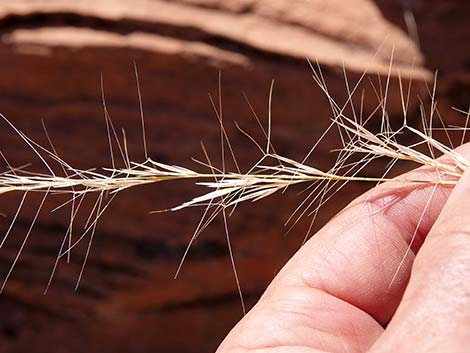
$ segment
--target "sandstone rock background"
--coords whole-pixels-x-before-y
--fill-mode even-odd
[[[34,139],[47,144],[40,122],[43,118],[61,156],[75,166],[84,169],[109,164],[100,90],[100,73],[104,76],[106,101],[115,124],[126,128],[130,153],[137,161],[143,157],[139,125],[139,108],[133,65],[135,59],[139,70],[151,157],[164,162],[194,166],[189,157],[202,158],[198,142],[203,139],[212,156],[217,154],[219,141],[218,125],[206,93],[217,95],[218,73],[222,69],[224,114],[240,163],[246,167],[254,160],[256,151],[234,127],[234,120],[260,139],[261,135],[241,92],[246,92],[260,117],[266,118],[270,81],[276,79],[273,108],[274,124],[273,139],[278,152],[300,159],[329,123],[329,105],[311,79],[306,57],[319,60],[332,94],[342,103],[347,97],[342,69],[343,63],[352,82],[367,69],[372,80],[386,77],[392,50],[396,69],[407,77],[430,80],[435,69],[439,69],[438,95],[446,122],[457,123],[461,119],[451,106],[466,110],[469,104],[470,62],[468,14],[470,5],[463,1],[420,0],[328,0],[136,0],[71,1],[59,0],[17,0],[0,4],[0,111]],[[195,209],[173,214],[149,215],[148,211],[166,208],[196,195],[198,190],[186,183],[146,187],[122,194],[112,205],[99,224],[92,252],[78,293],[73,292],[86,244],[73,253],[71,264],[62,263],[47,296],[42,294],[67,224],[67,211],[48,213],[61,200],[53,199],[42,213],[24,253],[0,301],[0,352],[211,352],[242,314],[221,223],[216,221],[195,244],[178,280],[172,278],[200,213]],[[229,221],[240,280],[249,307],[255,302],[276,272],[300,245],[309,222],[303,222],[285,239],[282,224],[300,200],[293,191],[253,205],[242,206]],[[4,123],[0,130],[0,149],[14,166],[37,161]],[[0,250],[1,273],[5,275],[27,229],[35,209],[24,209],[5,249]],[[317,223],[317,228],[350,199],[370,186],[357,184],[324,208]],[[330,135],[310,161],[323,169],[331,165],[330,149],[338,146],[339,141]],[[388,109],[392,118],[401,119],[396,70],[394,71]],[[2,196],[1,211],[11,217],[20,195]],[[405,17],[413,13],[419,36],[419,47],[409,37]],[[372,110],[376,102],[375,94],[366,83],[365,112]],[[420,120],[417,100],[413,100],[410,119]],[[427,100],[425,83],[416,83],[414,90]],[[2,229],[7,229],[9,218],[0,219]]]

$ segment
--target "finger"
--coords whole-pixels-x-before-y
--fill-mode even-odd
[[[381,324],[387,323],[397,308],[409,278],[411,266],[417,250],[433,224],[450,194],[451,188],[444,186],[423,185],[419,186],[399,183],[387,183],[380,186],[355,201],[317,233],[289,262],[278,275],[256,306],[234,330],[222,347],[237,345],[263,347],[273,344],[289,346],[301,341],[305,347],[333,351],[343,349],[346,343],[352,351],[365,351],[382,333]],[[435,172],[427,168],[420,168],[404,176],[411,179],[436,177]],[[460,152],[470,154],[470,146],[465,146]]]
[[[443,210],[428,236],[414,263],[411,278],[403,299],[396,314],[390,324],[386,334],[377,342],[376,351],[396,352],[400,351],[413,352],[468,352],[470,339],[470,172],[467,172],[453,191]]]

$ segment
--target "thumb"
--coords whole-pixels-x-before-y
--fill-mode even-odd
[[[373,352],[468,352],[470,339],[470,171],[467,171],[456,186],[453,191],[436,222],[430,231],[414,262],[410,280],[398,309],[384,333],[374,346]]]

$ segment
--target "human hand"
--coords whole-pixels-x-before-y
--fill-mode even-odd
[[[467,171],[455,187],[430,185],[413,186],[394,183],[382,184],[353,202],[306,243],[278,274],[254,308],[239,322],[218,349],[218,353],[302,353],[327,352],[470,352],[470,171]],[[414,179],[436,174],[425,168],[419,168],[405,175]],[[466,145],[458,151],[469,156],[470,146]]]

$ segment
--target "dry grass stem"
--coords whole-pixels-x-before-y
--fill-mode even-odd
[[[43,193],[44,197],[14,261],[1,288],[3,290],[12,273],[47,196],[57,194],[65,194],[70,196],[68,201],[58,207],[70,206],[70,224],[62,242],[46,291],[50,284],[60,259],[67,255],[69,261],[71,250],[88,235],[89,241],[86,254],[77,284],[81,279],[98,221],[116,195],[123,190],[143,185],[187,179],[194,180],[195,184],[206,189],[201,195],[169,209],[173,211],[196,206],[204,207],[204,212],[183,257],[183,262],[192,243],[214,218],[221,214],[223,218],[235,276],[239,288],[228,232],[227,219],[236,206],[244,202],[254,202],[295,185],[305,184],[304,198],[286,223],[290,230],[304,216],[312,216],[312,224],[320,207],[331,198],[348,182],[367,182],[374,183],[389,182],[415,184],[454,185],[470,165],[470,161],[456,151],[451,144],[447,145],[437,140],[433,135],[437,119],[441,120],[435,101],[435,84],[430,90],[431,108],[427,119],[423,109],[423,130],[410,126],[407,121],[411,87],[411,83],[406,84],[399,78],[403,112],[403,123],[398,129],[393,130],[387,111],[387,99],[391,74],[386,78],[385,87],[373,87],[378,97],[378,105],[371,115],[364,116],[362,100],[359,108],[353,104],[353,96],[358,95],[359,84],[366,76],[366,72],[355,85],[351,85],[345,70],[344,75],[348,97],[344,105],[339,105],[331,96],[319,66],[310,63],[313,78],[328,99],[332,112],[331,124],[302,160],[298,161],[276,153],[272,143],[271,108],[265,128],[245,95],[245,97],[266,139],[265,143],[259,143],[237,124],[237,128],[249,139],[260,152],[260,160],[243,173],[238,164],[223,121],[222,106],[220,91],[218,102],[210,96],[220,127],[222,166],[216,168],[203,146],[206,162],[197,161],[203,171],[157,162],[148,157],[148,145],[145,138],[145,125],[139,84],[138,91],[144,152],[146,159],[142,162],[134,161],[129,157],[125,132],[120,140],[107,110],[103,92],[103,105],[112,167],[81,170],[70,165],[59,156],[45,128],[50,147],[44,147],[35,142],[18,129],[5,117],[1,117],[25,143],[45,167],[46,173],[31,172],[28,166],[14,167],[2,156],[7,167],[0,175],[0,194],[11,193],[21,193],[22,197],[9,226],[0,242],[0,248],[4,245],[22,209],[26,206],[30,193]],[[307,160],[327,133],[336,128],[343,144],[338,148],[336,163],[328,170],[324,171],[308,164]],[[388,177],[388,172],[398,161],[414,162],[418,166],[426,166],[435,171],[435,178],[422,179],[412,179]],[[85,197],[94,194],[96,198],[93,208],[81,234],[72,238],[74,221]],[[361,173],[367,165],[378,158],[389,158],[390,164],[382,176],[363,176]],[[446,131],[461,130],[464,143],[470,113],[462,111],[466,116],[464,128],[442,126]],[[368,123],[378,115],[381,120],[379,133],[368,129]],[[414,142],[409,145],[399,142],[400,135],[414,135]],[[231,158],[236,169],[232,171],[227,169],[227,160]],[[274,81],[270,88],[269,103],[271,107],[274,85]],[[116,152],[122,161],[124,167],[119,167]],[[437,155],[445,155],[447,159],[438,159]],[[135,73],[138,78],[137,67]]]

